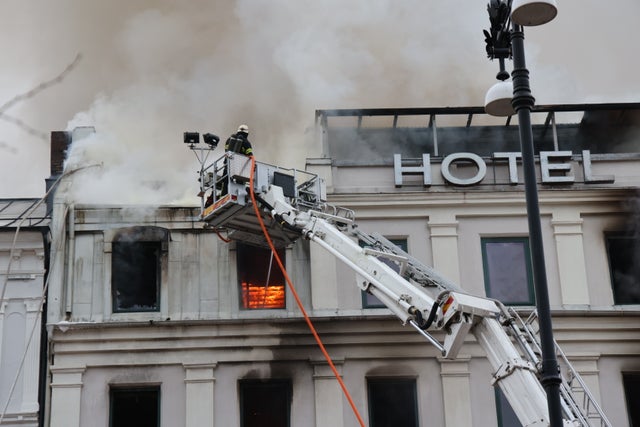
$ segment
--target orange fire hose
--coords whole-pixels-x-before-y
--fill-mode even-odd
[[[254,191],[254,181],[255,159],[252,155],[251,158],[250,183],[250,195],[257,218],[264,235],[279,266],[284,276],[288,286],[297,304],[303,315],[306,322],[318,345],[329,365],[353,411],[361,427],[365,427],[365,424],[352,398],[325,347],[321,340],[298,295],[275,248],[262,219],[256,201]]]

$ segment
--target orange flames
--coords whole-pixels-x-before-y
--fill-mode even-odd
[[[242,307],[246,309],[264,309],[285,308],[285,292],[284,285],[255,285],[250,283],[242,282]]]

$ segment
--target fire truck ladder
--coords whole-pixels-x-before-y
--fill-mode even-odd
[[[557,355],[566,374],[561,375],[562,379],[560,390],[565,413],[570,411],[581,424],[581,426],[590,426],[613,427],[612,423],[608,420],[603,411],[589,390],[583,379],[573,367],[564,353],[556,342],[554,342]],[[524,321],[512,307],[508,311],[517,324],[515,325],[522,333],[526,341],[524,344],[530,345],[533,351],[525,351],[530,361],[540,366],[541,362],[538,356],[542,353],[539,338],[539,332],[538,315],[535,309]]]
[[[360,230],[355,224],[353,211],[328,204],[322,180],[316,175],[256,162],[254,188],[262,192],[272,184],[283,189],[282,193],[294,208],[308,213],[331,223],[339,230],[355,237],[364,245],[366,254],[376,257],[394,269],[403,279],[423,289],[434,301],[434,308],[441,296],[451,292],[465,293],[462,289],[408,254],[378,233],[368,234]],[[262,231],[258,228],[254,211],[248,196],[249,168],[249,159],[244,156],[228,153],[212,165],[201,169],[201,193],[213,192],[213,205],[207,206],[203,205],[200,219],[217,231],[226,229],[229,238],[261,245],[264,239]],[[602,410],[588,390],[587,386],[569,362],[566,356],[555,342],[557,353],[568,375],[568,380],[563,374],[560,388],[565,419],[577,426],[589,426],[612,427]],[[523,359],[539,370],[541,366],[538,317],[536,310],[524,321],[515,310],[506,307],[498,301],[494,301],[499,310],[498,319],[519,350]],[[282,246],[289,244],[301,237],[298,230],[288,230],[271,219],[271,237]],[[409,322],[432,342],[433,338],[413,322]],[[221,195],[217,193],[217,185],[221,180],[224,190]],[[494,383],[504,378],[504,372],[500,376],[495,373]],[[269,220],[269,215],[264,212],[265,220]]]
[[[560,388],[564,413],[567,418],[584,427],[596,426],[605,427],[613,427],[591,393],[585,383],[556,342],[555,344],[556,352],[564,371]],[[399,274],[405,279],[416,283],[423,287],[429,287],[438,288],[438,293],[444,290],[462,292],[459,287],[436,273],[433,269],[421,263],[378,233],[368,234],[355,228],[354,233],[361,242],[371,249],[371,253],[378,256],[382,259],[387,258],[400,264]],[[524,321],[513,308],[508,308],[498,302],[498,306],[502,309],[503,315],[506,320],[503,323],[509,335],[513,338],[520,349],[524,357],[539,369],[541,365],[540,357],[541,349],[539,338],[539,327],[537,313],[535,309]]]
[[[438,293],[441,291],[447,291],[464,292],[461,288],[438,274],[431,268],[425,265],[411,256],[393,243],[378,233],[368,234],[356,228],[353,232],[362,243],[373,251],[377,251],[383,259],[386,254],[391,254],[391,258],[401,265],[399,273],[405,280],[416,283],[423,287],[433,287],[438,289]]]

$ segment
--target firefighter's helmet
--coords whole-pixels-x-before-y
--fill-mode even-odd
[[[237,132],[242,132],[247,134],[249,133],[249,129],[247,125],[243,124],[239,126]]]

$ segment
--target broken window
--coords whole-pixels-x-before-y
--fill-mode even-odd
[[[161,267],[163,248],[166,244],[168,234],[166,230],[153,227],[136,227],[119,233],[112,243],[112,312],[131,312],[160,311],[160,289]]]
[[[292,392],[291,380],[271,380],[243,380],[239,382],[240,402],[240,423],[241,427],[290,427],[290,412]]]
[[[237,271],[240,289],[240,303],[242,309],[279,309],[286,308],[285,289],[285,282],[284,275],[278,265],[270,249],[245,244],[237,243]],[[285,263],[285,251],[281,248],[277,253],[283,263]]]
[[[531,257],[528,237],[503,237],[498,238],[481,238],[485,288],[487,297],[496,299],[507,305],[535,305],[535,300],[532,277]]]
[[[110,391],[110,427],[160,427],[160,387],[151,387],[149,388],[112,388]]]
[[[397,426],[410,427],[418,427],[418,418],[416,380],[412,378],[368,378],[367,381],[369,413],[369,423],[370,427],[393,427]]]
[[[614,301],[615,305],[636,304],[640,304],[640,263],[637,262],[640,257],[640,238],[632,234],[615,233],[607,235],[606,239]]]

